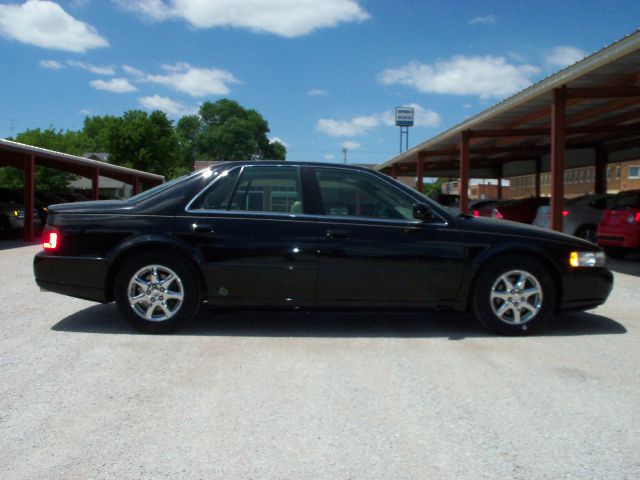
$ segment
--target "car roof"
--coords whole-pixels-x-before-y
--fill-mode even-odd
[[[205,168],[216,169],[221,167],[238,166],[251,166],[255,165],[262,166],[266,165],[277,166],[299,166],[326,167],[337,168],[351,170],[356,170],[374,173],[378,173],[378,172],[370,168],[349,164],[338,163],[320,162],[294,161],[285,160],[249,160],[245,161],[228,161],[219,163]]]

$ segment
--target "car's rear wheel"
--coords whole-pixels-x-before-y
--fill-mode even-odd
[[[617,259],[624,259],[628,253],[628,249],[621,247],[605,247],[605,250],[606,254],[612,258]]]
[[[491,262],[480,271],[472,294],[472,307],[477,319],[485,328],[504,335],[524,335],[533,333],[548,321],[553,314],[555,302],[555,285],[552,276],[542,263],[523,255],[513,255]]]
[[[168,333],[184,327],[193,319],[198,312],[201,302],[197,280],[184,262],[165,253],[148,253],[128,259],[116,275],[114,296],[118,307],[129,323],[138,330],[149,333]]]
[[[597,228],[593,225],[587,225],[580,227],[576,233],[576,236],[583,239],[591,242],[596,244],[596,234]]]
[[[0,238],[6,237],[10,237],[11,233],[11,226],[9,220],[6,216],[2,215],[0,217]]]

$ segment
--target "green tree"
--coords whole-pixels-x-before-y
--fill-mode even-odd
[[[228,99],[221,99],[214,103],[206,102],[202,104],[197,117],[188,117],[184,123],[178,122],[180,131],[184,126],[184,133],[178,133],[185,138],[191,137],[195,145],[195,152],[191,152],[194,158],[219,161],[229,161],[255,159],[286,159],[286,148],[280,143],[270,143],[267,135],[269,131],[268,123],[256,110],[244,108],[236,102]]]
[[[110,163],[164,175],[169,178],[185,173],[187,167],[180,162],[178,137],[171,122],[163,111],[155,111],[150,114],[146,112],[137,110],[126,111],[122,117],[111,119],[103,119],[101,128],[105,129],[106,133],[99,130],[95,138],[102,139],[106,142],[106,150],[109,154]],[[94,116],[93,122],[97,121]]]
[[[37,129],[30,129],[17,135],[15,140],[20,143],[76,155],[80,155],[86,151],[88,142],[82,132],[55,130],[52,126],[45,130]],[[35,182],[37,190],[50,191],[66,190],[69,182],[78,177],[66,171],[40,166],[35,166]],[[7,188],[22,189],[24,185],[24,176],[21,170],[6,167],[0,169],[0,185]]]
[[[444,178],[437,178],[434,182],[423,185],[423,193],[432,198],[436,198],[442,191],[442,186],[447,180]]]

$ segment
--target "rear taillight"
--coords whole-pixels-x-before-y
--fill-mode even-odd
[[[636,211],[635,212],[628,215],[627,219],[627,223],[631,224],[640,222],[640,212]]]
[[[45,250],[52,251],[57,249],[60,245],[60,234],[58,230],[54,227],[46,226],[43,232],[43,247]]]
[[[475,217],[479,217],[480,215],[479,210],[475,209],[473,211],[473,216]]]
[[[569,211],[567,210],[563,210],[562,213],[563,216],[567,216],[569,215]]]
[[[503,219],[503,215],[501,213],[498,209],[493,209],[491,213],[492,218]]]

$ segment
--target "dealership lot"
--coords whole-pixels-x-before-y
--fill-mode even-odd
[[[39,246],[0,241],[2,319],[0,323],[0,478],[489,478],[638,478],[640,474],[640,381],[636,370],[640,364],[640,318],[637,307],[640,289],[640,255],[609,263],[616,276],[613,294],[604,306],[586,313],[564,314],[535,338],[502,338],[484,332],[469,315],[449,314],[229,313],[203,313],[185,330],[170,336],[140,335],[119,319],[114,305],[101,305],[39,291],[32,280],[31,261]]]

